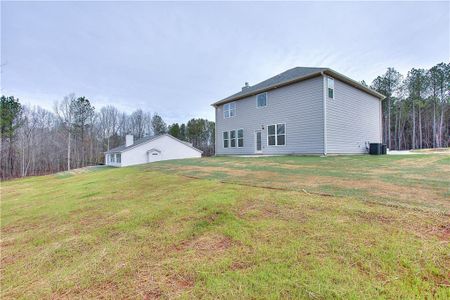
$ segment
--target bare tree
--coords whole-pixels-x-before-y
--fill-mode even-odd
[[[62,127],[67,134],[67,170],[70,170],[71,166],[71,137],[73,130],[74,115],[73,106],[70,104],[76,99],[75,94],[72,93],[64,98],[60,103],[56,102],[54,108],[55,112]]]

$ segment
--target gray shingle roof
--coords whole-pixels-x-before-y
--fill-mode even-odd
[[[326,68],[304,67],[295,67],[270,78],[252,86],[251,86],[218,102],[225,102],[229,99],[232,99],[240,97],[251,94],[255,91],[270,87],[280,83],[286,82],[294,79],[314,74],[319,73],[322,71],[326,70]]]
[[[104,153],[111,153],[122,152],[137,146],[164,136],[167,136],[191,148],[201,153],[203,153],[204,152],[194,147],[191,143],[184,141],[178,139],[169,134],[166,133],[166,134],[147,136],[137,140],[131,145],[127,147],[124,145],[113,148],[106,152]]]
[[[347,82],[358,88],[375,95],[380,98],[384,96],[368,88],[363,86],[358,82],[351,79],[339,73],[328,68],[316,67],[295,67],[270,78],[247,88],[226,98],[223,99],[212,104],[214,106],[255,94],[257,92],[262,92],[265,90],[269,90],[283,85],[288,84],[293,81],[300,80],[312,77],[318,75],[322,72],[325,72]]]
[[[121,152],[130,148],[134,147],[138,145],[160,137],[160,135],[155,136],[155,135],[151,136],[147,136],[137,140],[131,145],[127,147],[128,146],[123,145],[113,148],[106,152],[107,153],[117,152]]]

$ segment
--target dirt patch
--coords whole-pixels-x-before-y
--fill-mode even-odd
[[[442,224],[435,226],[432,227],[427,230],[426,234],[430,235],[435,236],[440,240],[450,242],[450,223],[445,223],[447,224]]]
[[[391,218],[384,215],[377,214],[372,212],[367,212],[359,211],[354,214],[360,219],[363,220],[368,223],[372,223],[374,222],[382,224],[387,224],[387,225],[391,224],[396,220],[393,218]]]
[[[253,265],[247,262],[237,261],[235,261],[231,264],[230,269],[234,271],[243,270],[250,268]]]
[[[273,203],[269,201],[265,200],[254,200],[247,202],[236,210],[236,215],[240,218],[251,220],[254,219],[274,219],[290,221],[303,222],[307,219],[307,215],[297,207],[286,206],[279,204]]]
[[[233,242],[230,238],[223,235],[217,234],[206,234],[208,235],[203,235],[191,240],[184,241],[174,247],[178,251],[183,251],[194,250],[203,254],[203,255],[210,254],[215,254],[226,251],[228,249],[232,246]]]
[[[280,210],[275,204],[262,200],[255,200],[253,201],[248,201],[237,210],[236,214],[241,218],[252,218],[252,216],[268,218],[272,218],[280,214]]]
[[[206,176],[211,175],[218,172],[231,176],[241,177],[252,176],[252,178],[273,178],[273,176],[277,176],[278,174],[277,172],[263,171],[257,171],[243,169],[233,168],[222,167],[200,166],[183,166],[175,169],[184,172],[195,172]]]
[[[5,256],[4,251],[2,251],[3,253],[2,252],[0,263],[1,261],[1,265],[0,269],[4,269],[7,265],[10,265],[15,263],[19,260],[23,259],[26,256],[22,254],[18,254],[6,255]]]
[[[144,293],[143,299],[145,300],[160,299],[163,295],[163,291],[159,288],[155,288],[151,290]]]

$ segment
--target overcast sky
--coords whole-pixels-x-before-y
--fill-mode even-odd
[[[426,68],[443,61],[448,63],[450,55],[450,2],[379,2],[313,3],[307,2],[265,3],[235,2],[231,3],[181,2],[14,2],[2,1],[1,34],[2,94],[14,95],[26,104],[36,104],[51,109],[55,101],[72,92],[89,98],[96,107],[112,104],[121,110],[131,112],[138,108],[159,113],[169,122],[184,122],[193,117],[215,118],[210,104],[240,90],[245,81],[254,84],[295,66],[329,67],[354,79],[369,82],[391,65],[405,74],[412,67]]]

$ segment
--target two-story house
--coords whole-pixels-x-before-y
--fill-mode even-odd
[[[252,86],[246,84],[240,92],[214,103],[216,122],[216,155],[284,154],[321,154],[367,153],[368,143],[380,143],[382,139],[382,105],[383,95],[329,68],[316,68],[296,67]]]

